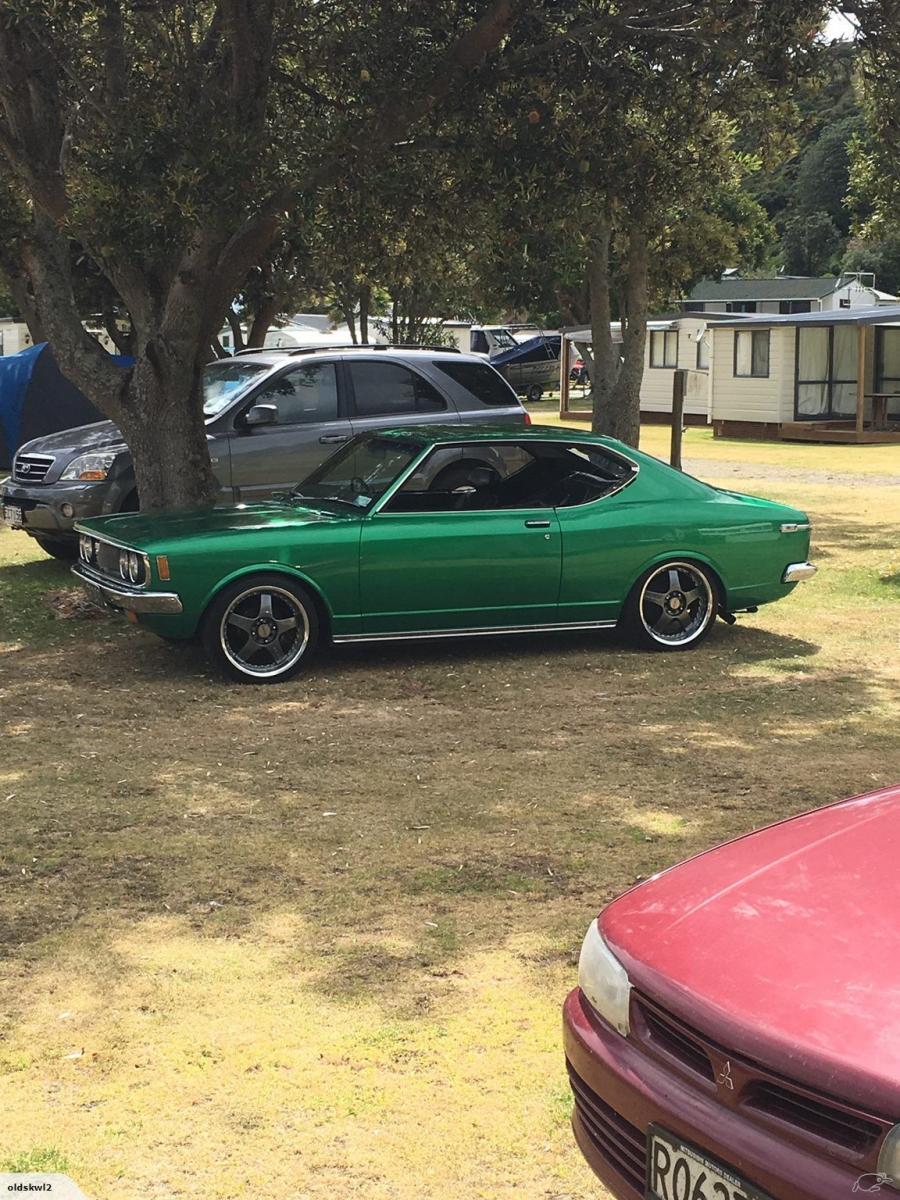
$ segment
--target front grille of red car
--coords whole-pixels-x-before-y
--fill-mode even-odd
[[[889,1128],[889,1123],[846,1108],[826,1096],[816,1095],[748,1060],[744,1060],[699,1033],[643,995],[634,993],[632,1003],[636,1018],[634,1032],[647,1047],[674,1059],[693,1073],[713,1082],[716,1078],[710,1053],[740,1064],[745,1077],[750,1076],[736,1100],[749,1117],[773,1118],[797,1131],[827,1141],[838,1153],[844,1149],[856,1162],[868,1155],[874,1158],[875,1148]]]
[[[675,1020],[668,1014],[642,997],[635,996],[634,1003],[643,1021],[650,1042],[658,1048],[707,1080],[714,1081],[715,1075],[712,1064],[699,1039],[688,1029]]]
[[[777,1084],[765,1082],[752,1085],[745,1105],[750,1109],[773,1116],[827,1141],[843,1146],[857,1154],[863,1155],[872,1149],[882,1136],[884,1128],[878,1123],[817,1098],[795,1092]]]
[[[578,1075],[571,1064],[567,1062],[567,1068],[575,1103],[575,1107],[583,1127],[595,1148],[607,1163],[637,1192],[643,1193],[645,1176],[646,1144],[645,1135],[621,1116],[598,1096]]]

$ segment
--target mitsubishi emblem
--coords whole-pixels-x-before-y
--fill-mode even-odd
[[[720,1086],[734,1091],[734,1082],[732,1076],[732,1066],[730,1060],[726,1060],[723,1068],[717,1077],[717,1081]]]

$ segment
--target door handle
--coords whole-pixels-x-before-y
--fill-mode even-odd
[[[524,522],[526,528],[550,528],[551,524],[551,520],[539,519],[531,519]]]
[[[350,440],[350,435],[334,434],[332,435],[324,435],[320,436],[319,441],[320,444],[336,444],[346,442]]]

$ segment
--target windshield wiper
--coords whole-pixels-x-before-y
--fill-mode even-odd
[[[315,503],[322,502],[326,503],[331,502],[348,505],[357,511],[361,511],[361,506],[352,501],[339,496],[309,496],[295,490],[290,493],[292,500],[312,502]]]

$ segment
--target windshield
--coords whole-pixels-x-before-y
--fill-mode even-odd
[[[208,364],[204,369],[202,379],[204,417],[210,418],[219,414],[234,398],[237,392],[244,389],[256,376],[269,369],[267,365],[253,362],[230,359],[225,359]]]
[[[367,512],[389,488],[397,478],[420,454],[425,447],[422,442],[372,434],[355,440],[330,458],[295,488],[293,494],[297,498],[328,500],[350,505]]]
[[[505,329],[497,329],[492,331],[492,336],[497,347],[504,350],[516,348],[517,343],[509,331]]]

